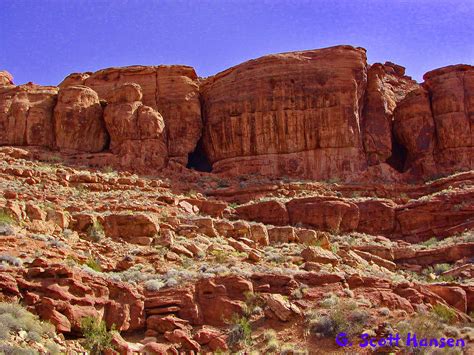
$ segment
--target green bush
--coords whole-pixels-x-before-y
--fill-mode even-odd
[[[98,272],[101,272],[102,270],[100,263],[94,257],[90,256],[86,262],[85,265],[86,265],[91,269]]]
[[[456,313],[453,309],[444,305],[440,304],[436,304],[432,309],[432,313],[439,317],[442,322],[447,323],[454,323],[457,318]]]
[[[113,350],[112,341],[113,337],[114,325],[110,331],[107,330],[105,322],[96,318],[92,317],[84,317],[81,322],[81,328],[84,338],[83,346],[90,351],[91,355],[98,355],[102,354],[105,350],[109,349]]]
[[[11,216],[4,211],[0,211],[0,224],[15,224],[16,222]]]

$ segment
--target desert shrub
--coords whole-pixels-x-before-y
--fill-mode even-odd
[[[379,309],[379,314],[383,316],[388,316],[390,315],[390,311],[389,308],[385,307]]]
[[[218,188],[226,188],[230,186],[230,185],[227,181],[223,179],[219,179],[217,183]]]
[[[97,259],[93,258],[95,257],[90,256],[85,263],[85,265],[89,267],[91,269],[98,272],[101,272],[102,270],[101,266]]]
[[[264,299],[262,297],[259,293],[249,292],[244,293],[245,299],[245,313],[248,317],[261,311],[262,307],[265,303]]]
[[[438,239],[435,237],[433,237],[421,243],[422,246],[425,247],[431,247],[437,244],[438,243]]]
[[[87,229],[87,234],[92,241],[97,242],[101,240],[105,236],[104,229],[104,228],[100,222],[96,221]]]
[[[102,171],[106,174],[110,174],[115,172],[112,166],[107,165],[107,166],[104,167]]]
[[[446,263],[440,263],[442,264],[438,264],[434,265],[433,270],[436,275],[440,275],[445,272],[448,271],[451,267],[451,265]]]
[[[165,284],[162,280],[154,279],[153,280],[149,280],[144,283],[144,286],[146,290],[151,291],[157,291],[165,286]]]
[[[331,308],[336,306],[339,301],[339,299],[337,295],[333,294],[329,294],[323,300],[319,302],[319,305],[324,308]]]
[[[230,329],[228,334],[227,343],[230,348],[232,348],[238,345],[247,345],[245,346],[251,345],[252,339],[251,337],[252,333],[251,325],[247,317],[241,317],[235,314],[230,323]]]
[[[36,342],[41,342],[45,338],[52,337],[54,334],[54,327],[49,323],[40,321],[38,317],[28,311],[19,304],[12,303],[0,302],[0,340],[4,340],[9,338],[11,333],[22,331],[27,332],[27,339]]]
[[[297,345],[292,343],[286,343],[288,344],[283,344],[280,349],[280,355],[307,355],[308,353],[308,351],[300,349],[299,349]]]
[[[88,228],[87,233],[90,239],[93,241],[97,242],[101,240],[104,236],[104,229],[101,223],[97,221],[96,221]]]
[[[279,347],[279,343],[277,338],[277,334],[275,330],[271,329],[267,330],[263,333],[263,338],[266,343],[266,350],[272,352],[276,351]]]
[[[6,254],[2,254],[1,256],[0,254],[0,264],[2,263],[6,263],[11,265],[14,266],[20,266],[23,264],[22,260],[17,257],[10,255]]]
[[[456,320],[457,316],[456,317],[456,312],[452,309],[451,308],[441,304],[436,304],[432,309],[432,313],[439,317],[439,319],[445,323],[452,323]]]
[[[109,331],[107,330],[105,322],[96,318],[92,317],[84,317],[81,322],[81,330],[83,334],[84,338],[83,346],[93,355],[98,355],[102,354],[105,350],[109,349],[113,349],[112,342],[113,337],[114,327]]]
[[[74,235],[74,231],[73,231],[70,229],[64,229],[62,233],[63,236],[68,239],[69,238],[70,238]]]
[[[9,338],[10,334],[10,330],[8,326],[6,324],[0,323],[0,340],[4,340]]]
[[[58,249],[66,249],[70,247],[65,243],[59,240],[53,239],[49,241],[48,242],[48,246],[54,247]]]
[[[353,301],[341,300],[332,298],[331,303],[335,301],[334,305],[331,305],[329,310],[317,313],[310,313],[308,316],[308,332],[319,336],[328,337],[332,337],[339,333],[343,332],[349,335],[359,335],[368,324],[370,316],[368,312],[362,309],[357,308],[357,303]]]
[[[12,225],[10,224],[15,224],[16,222],[11,216],[4,211],[0,211],[0,225],[3,224]]]
[[[0,344],[0,354],[9,355],[36,355],[39,353],[35,350],[30,348],[26,348],[15,345],[4,344]]]
[[[401,336],[401,339],[407,339],[408,333],[412,334],[416,334],[416,338],[419,339],[428,338],[426,339],[437,338],[441,338],[443,335],[444,325],[440,318],[432,312],[430,313],[425,313],[417,314],[411,318],[400,322],[395,326],[395,328]],[[413,348],[413,354],[422,354],[424,350],[420,349]]]
[[[47,350],[48,350],[48,354],[56,355],[57,354],[61,354],[61,349],[58,344],[57,344],[53,341],[49,340],[51,341],[48,341],[44,344]]]
[[[223,250],[214,250],[210,253],[215,257],[215,261],[222,264],[228,262],[230,257],[229,253]]]

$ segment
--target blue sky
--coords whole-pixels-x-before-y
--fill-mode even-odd
[[[0,68],[12,73],[17,84],[31,81],[41,84],[57,85],[70,72],[92,71],[111,66],[169,64],[185,64],[193,66],[200,76],[209,76],[246,60],[271,53],[318,48],[341,44],[348,44],[365,47],[368,51],[369,63],[391,61],[407,67],[407,74],[420,81],[424,72],[442,66],[459,63],[474,64],[474,0],[312,0],[126,0],[101,1],[85,0],[0,0]]]

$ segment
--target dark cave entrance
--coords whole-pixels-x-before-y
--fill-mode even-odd
[[[392,154],[386,161],[386,163],[399,172],[402,173],[406,171],[406,163],[408,155],[408,152],[405,146],[399,142],[394,134],[392,134]]]
[[[202,140],[201,138],[198,142],[194,151],[188,154],[188,162],[186,167],[197,171],[206,172],[212,172],[212,166],[209,161],[204,150]]]

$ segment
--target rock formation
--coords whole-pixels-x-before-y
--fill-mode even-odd
[[[366,164],[362,148],[360,133],[360,117],[367,80],[367,69],[365,49],[341,46],[320,50],[287,53],[263,57],[234,67],[206,80],[201,87],[203,102],[204,128],[203,139],[205,152],[216,171],[226,171],[236,174],[254,173],[308,177],[319,179],[328,179],[334,176],[344,176],[364,169]]]
[[[347,46],[338,46],[329,48],[269,55],[243,63],[206,79],[199,79],[191,66],[135,66],[105,69],[92,73],[77,73],[69,75],[57,88],[28,84],[14,87],[11,75],[4,71],[0,72],[0,145],[40,147],[58,151],[78,163],[100,166],[109,165],[143,173],[157,172],[172,162],[229,176],[256,174],[276,177],[283,176],[321,180],[368,181],[372,180],[401,181],[419,180],[471,169],[473,165],[473,107],[474,67],[467,65],[456,65],[435,70],[426,74],[424,83],[419,84],[406,75],[403,67],[389,62],[368,65],[364,49]]]
[[[164,134],[165,125],[163,121],[163,117],[157,111],[150,107],[142,104],[142,92],[139,84],[129,83],[125,83],[113,89],[109,94],[109,103],[105,109],[104,114],[104,118],[107,129],[110,135],[110,150],[119,156],[121,165],[126,168],[133,166],[143,171],[152,167],[156,169],[160,169],[165,165],[168,154]]]
[[[96,91],[101,99],[108,100],[114,88],[125,83],[134,83],[139,84],[143,92],[143,104],[157,110],[163,117],[168,138],[167,145],[170,157],[186,166],[188,156],[194,149],[200,137],[202,127],[198,80],[193,68],[186,66],[131,66],[129,67],[104,69],[93,73],[77,73],[69,75],[59,86],[64,87],[79,84],[87,86]]]
[[[108,142],[108,134],[104,124],[103,111],[97,93],[88,87],[78,85],[60,89],[58,96],[58,101],[54,111],[54,116],[56,139],[56,145],[60,151],[69,152],[75,152],[96,153],[104,150]]]
[[[0,86],[0,145],[23,146],[37,146],[47,148],[52,148],[55,144],[53,116],[53,112],[56,102],[58,89],[55,87],[48,87],[31,84],[17,86],[9,85]]]

